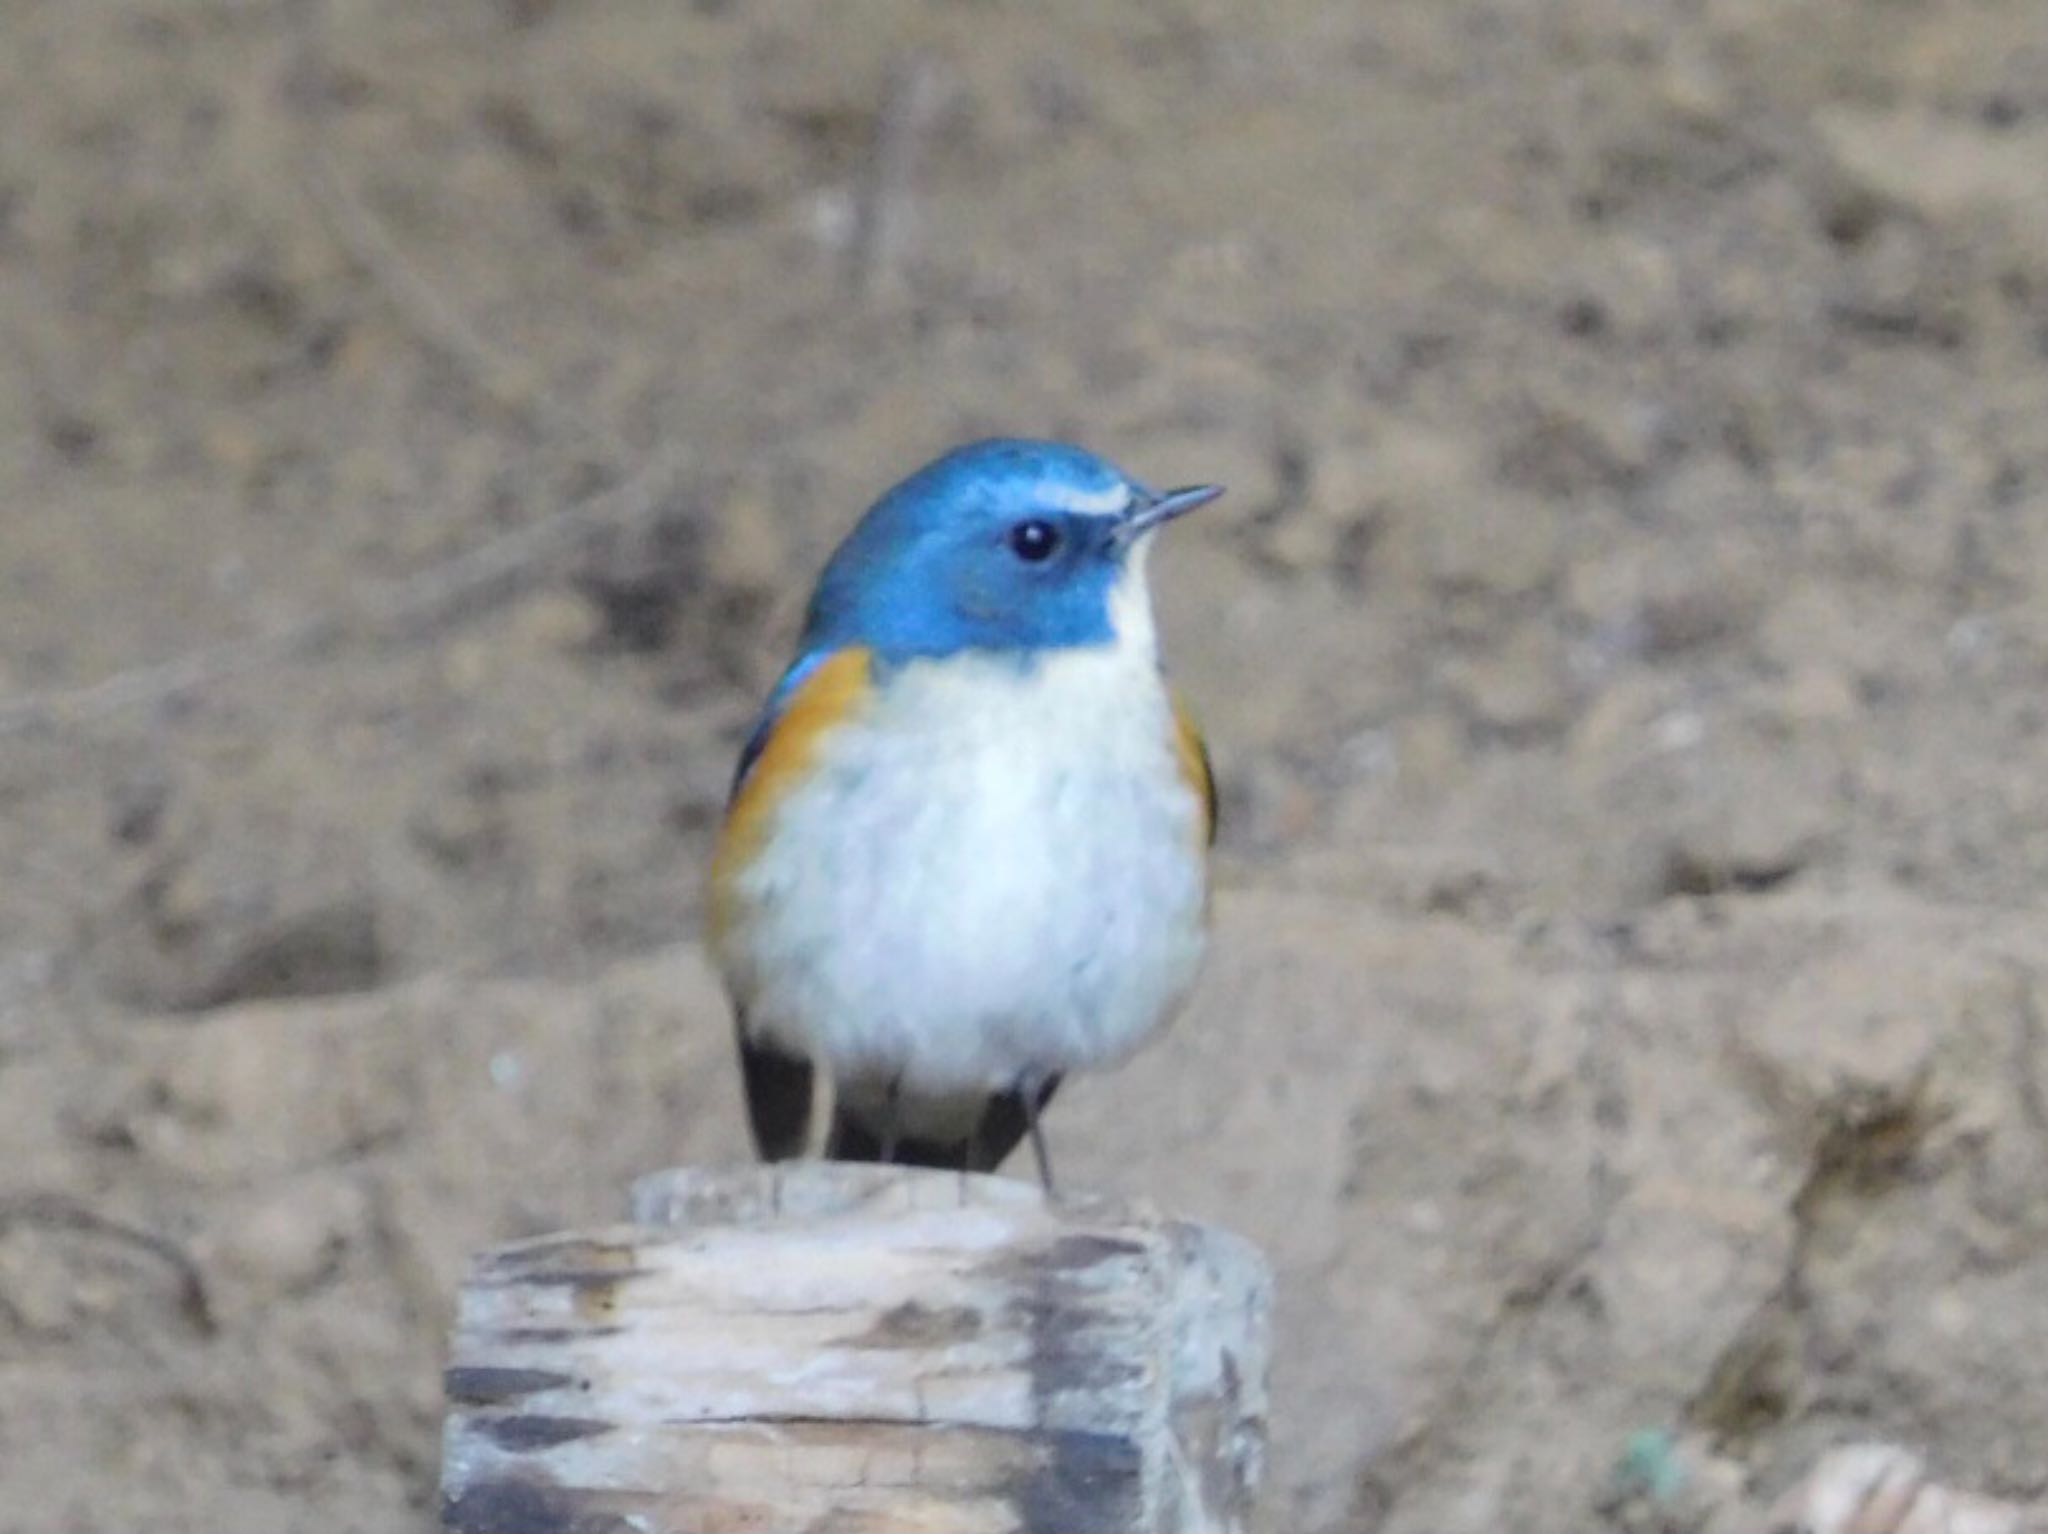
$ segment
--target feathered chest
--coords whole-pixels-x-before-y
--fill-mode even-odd
[[[1206,895],[1203,797],[1186,773],[1188,757],[1170,695],[1156,669],[1109,650],[1059,653],[1023,668],[998,658],[955,658],[901,667],[815,739],[807,762],[765,818],[749,857],[734,860],[723,883],[720,953],[753,1030],[787,1039],[848,1069],[905,1069],[929,1082],[1000,1083],[1032,1059],[1074,1066],[1119,1055],[1160,1022],[1191,979],[1199,956]]]
[[[1017,858],[1025,846],[1086,861],[1137,850],[1132,844],[1156,835],[1178,852],[1199,847],[1198,803],[1184,778],[1172,702],[1156,667],[1108,649],[1056,653],[1022,664],[1005,658],[973,656],[909,664],[880,682],[868,707],[820,740],[811,781],[791,799],[809,798],[877,835],[926,836],[964,851]]]

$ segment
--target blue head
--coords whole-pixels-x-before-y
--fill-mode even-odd
[[[1213,485],[1156,493],[1101,459],[1069,445],[999,438],[958,448],[896,485],[876,503],[830,559],[813,598],[803,644],[810,653],[843,645],[866,645],[886,662],[975,650],[1017,653],[1109,643],[1117,637],[1118,601],[1144,602],[1142,561],[1153,530],[1221,493]]]

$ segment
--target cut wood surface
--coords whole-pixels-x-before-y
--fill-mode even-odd
[[[444,1526],[461,1534],[732,1534],[739,1530],[893,1534],[1160,1534],[1244,1528],[1263,1462],[1270,1279],[1262,1257],[1242,1239],[1133,1206],[1082,1197],[1048,1201],[1035,1185],[1001,1178],[833,1163],[660,1172],[635,1185],[631,1225],[534,1239],[480,1254],[462,1293],[450,1367],[443,1481]]]

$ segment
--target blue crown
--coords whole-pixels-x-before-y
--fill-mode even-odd
[[[804,638],[806,652],[854,644],[871,647],[884,662],[974,649],[1022,652],[1109,642],[1114,636],[1109,604],[1130,543],[1119,533],[1132,510],[1158,501],[1153,492],[1102,458],[1066,444],[998,438],[957,448],[894,486],[874,504],[828,562],[813,599]],[[1040,558],[1025,557],[1021,530],[1032,523],[1049,530],[1050,550]]]

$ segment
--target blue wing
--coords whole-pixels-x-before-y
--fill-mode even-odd
[[[785,706],[804,682],[830,654],[830,650],[818,649],[803,654],[787,669],[770,693],[753,730],[742,747],[728,791],[728,806],[737,797],[751,770],[761,755]]]

